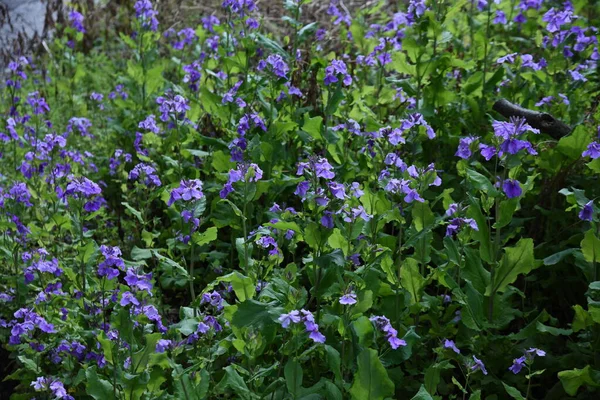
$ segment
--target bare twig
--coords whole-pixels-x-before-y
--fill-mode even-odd
[[[528,124],[544,133],[545,133],[557,140],[564,136],[568,135],[572,130],[570,126],[558,120],[550,114],[527,109],[503,99],[499,99],[493,106],[493,110],[504,116],[505,118],[516,117],[524,118]]]

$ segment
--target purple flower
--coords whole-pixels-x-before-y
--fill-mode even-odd
[[[509,199],[514,198],[521,196],[522,192],[519,181],[512,179],[508,179],[503,182],[503,188],[504,192]]]
[[[273,74],[281,78],[287,79],[287,74],[289,71],[289,67],[283,59],[279,54],[274,54],[267,57],[266,61],[262,61],[259,63],[258,70],[262,70],[269,66]]]
[[[397,338],[397,330],[393,328],[388,318],[381,316],[374,316],[370,318],[370,321],[374,323],[377,328],[385,334],[389,344],[394,350],[401,346],[405,346],[408,344],[403,340]]]
[[[506,25],[507,24],[507,20],[506,16],[504,12],[500,10],[497,10],[494,18],[493,21],[494,24]]]
[[[450,349],[454,351],[455,353],[460,354],[460,349],[457,348],[454,341],[447,339],[445,339],[443,347],[447,349]]]
[[[143,183],[147,186],[153,185],[157,187],[161,186],[161,182],[159,177],[155,174],[156,170],[151,166],[143,163],[139,163],[130,171],[128,177],[130,180],[134,180],[139,179],[140,175],[144,177]]]
[[[519,373],[525,365],[526,360],[526,356],[523,356],[513,360],[513,363],[511,367],[509,367],[509,371],[513,372],[515,375]]]
[[[600,144],[596,141],[594,141],[589,144],[587,148],[582,154],[583,158],[588,156],[592,159],[596,159],[600,157]]]
[[[346,195],[344,185],[336,182],[329,182],[328,185],[331,192],[334,197],[339,199],[343,201],[346,197]]]
[[[131,304],[132,305],[139,306],[140,304],[139,300],[132,293],[128,291],[127,291],[122,294],[122,297],[120,303],[121,306],[124,307]]]
[[[302,198],[303,199],[305,198],[309,188],[311,184],[307,181],[303,181],[298,184],[296,189],[294,192],[294,194]]]
[[[160,132],[160,128],[158,127],[156,123],[155,116],[151,113],[145,120],[141,121],[138,125],[139,129],[144,129],[154,133],[157,134]]]
[[[205,196],[202,191],[203,184],[199,179],[185,180],[185,179],[180,181],[180,186],[176,188],[171,191],[169,199],[167,205],[170,206],[176,201],[180,200],[189,201],[193,199],[200,199]]]
[[[488,373],[483,362],[473,355],[474,364],[471,366],[471,370],[474,371],[481,370],[484,375],[487,375]]]
[[[572,21],[573,13],[570,11],[558,11],[552,8],[543,16],[542,21],[548,22],[547,29],[550,33],[554,33],[560,30],[561,26],[569,23]]]
[[[187,101],[183,96],[179,95],[173,96],[169,94],[165,96],[166,97],[161,96],[156,99],[156,103],[159,104],[159,109],[161,113],[160,119],[164,122],[168,122],[171,117],[175,119],[180,120],[184,118],[186,113],[190,108]]]
[[[332,212],[328,211],[325,211],[323,217],[322,215],[321,221],[320,221],[323,226],[329,229],[333,229],[334,227],[333,215]]]
[[[511,53],[499,58],[498,58],[497,62],[498,64],[502,64],[507,62],[511,64],[513,64],[515,61],[515,57],[519,54],[517,53]]]
[[[149,0],[140,0],[135,3],[134,8],[136,12],[136,17],[140,22],[143,29],[154,31],[158,30],[158,21],[156,18],[157,12],[153,9],[152,4]]]
[[[71,9],[68,16],[71,27],[78,31],[78,32],[85,33],[86,31],[83,25],[84,17],[82,14],[73,9]]]
[[[455,156],[459,157],[463,159],[468,159],[472,154],[470,147],[472,143],[478,139],[478,137],[470,136],[468,137],[462,138],[460,139],[458,148],[455,154]]]
[[[554,98],[554,96],[546,96],[548,97],[543,97],[540,101],[535,104],[535,106],[539,107],[545,105],[550,104],[550,103]]]
[[[546,356],[546,352],[543,350],[535,348],[530,348],[525,352],[528,354],[532,356],[532,357],[536,355],[541,357],[545,357]]]
[[[294,310],[287,314],[283,314],[278,318],[279,322],[281,322],[283,328],[288,328],[291,322],[292,323],[299,323],[301,320],[300,312],[298,310]]]
[[[356,294],[352,293],[350,293],[343,295],[339,300],[340,304],[345,305],[352,305],[357,303],[357,298]]]
[[[587,203],[584,206],[578,215],[581,220],[585,221],[589,221],[591,222],[593,218],[593,200],[592,200]]]
[[[458,233],[461,227],[468,225],[472,230],[478,231],[478,226],[475,220],[470,218],[455,218],[450,221],[446,231],[446,236],[450,236],[454,235]]]
[[[173,342],[171,340],[163,339],[159,339],[156,345],[155,351],[158,353],[163,353],[172,346]]]
[[[342,78],[344,86],[349,86],[352,82],[352,77],[348,73],[346,64],[342,60],[333,59],[330,64],[325,70],[325,77],[324,82],[327,87],[332,83],[338,82],[338,77]]]

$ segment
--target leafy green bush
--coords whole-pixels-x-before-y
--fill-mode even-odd
[[[3,390],[13,398],[176,399],[403,399],[596,398],[600,384],[600,247],[596,200],[600,167],[598,5],[592,1],[410,1],[407,5],[370,2],[350,13],[342,1],[333,0],[326,10],[332,22],[323,27],[305,17],[310,1],[285,0],[279,35],[267,30],[254,0],[225,0],[219,15],[195,16],[198,26],[163,28],[150,0],[135,2],[129,32],[90,38],[84,11],[70,10],[67,27],[35,58],[16,57],[9,66],[1,98],[0,168],[1,286],[0,336],[7,364]],[[95,43],[85,52],[83,41]]]

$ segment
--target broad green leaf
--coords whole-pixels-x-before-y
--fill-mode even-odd
[[[525,398],[524,398],[519,390],[513,387],[506,384],[507,383],[502,382],[503,385],[506,391],[513,399],[518,400],[525,400]]]
[[[415,227],[418,232],[422,231],[426,227],[430,226],[435,222],[435,218],[429,206],[428,202],[421,203],[416,201],[412,208],[413,223]]]
[[[352,399],[359,400],[381,400],[394,394],[394,386],[380,360],[376,350],[364,348],[358,356],[357,361],[358,367],[350,392]]]
[[[303,375],[303,371],[301,365],[294,359],[290,359],[285,366],[284,371],[284,377],[285,375],[287,389],[294,399],[298,396],[302,387]]]
[[[126,209],[134,215],[143,226],[144,222],[141,212],[137,210],[131,206],[126,202],[122,202],[121,204],[126,207]]]
[[[466,170],[467,178],[468,182],[476,189],[492,197],[498,196],[498,191],[490,181],[487,177],[476,171],[468,168]]]
[[[96,400],[106,400],[115,399],[113,391],[113,387],[110,382],[99,378],[96,371],[96,367],[90,367],[86,369],[85,374],[87,382],[86,383],[86,393],[92,397]]]
[[[131,252],[131,256],[132,260],[137,261],[144,260],[152,258],[152,250],[150,249],[141,249],[136,246],[134,246]]]
[[[341,361],[340,354],[334,347],[327,345],[323,345],[326,352],[327,357],[327,361],[329,369],[334,373],[335,380],[338,384],[342,382],[341,369]]]
[[[244,380],[234,368],[234,367],[230,365],[224,368],[225,374],[220,382],[216,385],[215,390],[218,392],[223,392],[227,388],[231,389],[238,397],[236,398],[247,399],[252,399],[257,398],[248,388]]]
[[[585,126],[583,125],[578,125],[571,134],[565,136],[560,139],[556,147],[557,150],[568,157],[572,160],[576,160],[581,158],[582,153],[586,150],[587,146],[590,142],[590,138]]]
[[[135,373],[141,373],[147,366],[150,356],[156,352],[156,344],[162,337],[162,333],[154,333],[145,335],[145,345],[143,349],[133,354],[131,358],[132,365]]]
[[[374,333],[373,323],[365,316],[361,316],[352,322],[351,324],[360,344],[364,346],[368,346],[372,342]]]
[[[581,242],[581,249],[583,254],[586,261],[591,262],[600,262],[600,239],[598,239],[592,230],[589,230],[585,233],[584,238]]]
[[[483,306],[483,295],[473,287],[471,283],[467,281],[465,286],[466,288],[466,294],[463,294],[459,287],[455,288],[453,292],[460,303],[464,305],[462,309],[462,323],[469,328],[477,331],[481,331],[485,325],[485,320]]]
[[[489,263],[493,261],[492,249],[490,242],[490,233],[488,227],[487,221],[481,210],[479,202],[474,198],[470,196],[470,206],[467,212],[467,216],[474,219],[477,223],[479,231],[472,231],[472,236],[481,244],[479,245],[481,259]]]
[[[529,238],[521,238],[514,247],[505,248],[505,253],[501,259],[499,268],[496,270],[494,279],[487,288],[485,296],[489,296],[490,294],[504,291],[508,285],[514,282],[520,274],[526,274],[536,267],[536,262],[534,258],[533,247],[533,240]]]
[[[231,273],[224,276],[218,278],[217,280],[221,282],[227,282],[231,283],[233,289],[236,295],[240,302],[243,302],[247,299],[252,299],[256,293],[256,289],[251,279],[236,271]]]
[[[545,325],[540,322],[537,322],[536,327],[537,331],[541,333],[548,333],[554,336],[564,335],[567,336],[571,335],[574,332],[570,329],[563,329],[549,326]]]
[[[554,265],[561,261],[562,260],[566,257],[580,250],[576,249],[567,249],[562,251],[561,251],[545,258],[543,260],[543,264],[547,266]]]
[[[344,256],[348,256],[350,250],[350,246],[348,240],[343,236],[341,232],[338,228],[334,228],[333,233],[329,236],[328,240],[328,244],[334,249],[341,249],[344,255]]]
[[[193,234],[193,239],[194,243],[200,246],[207,244],[217,239],[217,228],[213,226],[209,228],[205,231],[201,233],[197,232]]]
[[[572,325],[572,330],[575,332],[585,329],[593,324],[593,321],[590,315],[581,305],[576,305],[572,307],[574,309],[575,313],[574,319]]]
[[[558,377],[560,380],[566,393],[571,396],[575,396],[578,390],[581,386],[588,385],[595,387],[600,386],[600,383],[594,381],[590,374],[592,372],[591,368],[588,364],[585,368],[581,369],[566,370],[558,373]]]
[[[412,400],[433,400],[433,398],[427,390],[424,385],[421,385],[421,386],[419,390],[411,399]]]
[[[411,294],[411,304],[417,303],[421,300],[422,291],[425,286],[426,281],[420,273],[418,263],[415,259],[409,258],[404,261],[400,271],[400,278],[402,286],[405,289]]]
[[[490,273],[483,266],[481,259],[474,249],[464,248],[463,250],[465,254],[465,260],[464,267],[462,267],[462,272],[464,279],[469,280],[473,286],[478,292],[483,293],[490,282]]]
[[[310,117],[307,112],[304,116],[304,123],[302,129],[305,132],[315,139],[318,140],[322,140],[323,138],[321,131],[323,122],[323,117],[319,116],[311,118]]]
[[[514,198],[501,201],[499,205],[499,217],[497,222],[493,225],[495,229],[502,228],[509,224],[512,220],[513,215],[517,207],[519,202],[519,198]]]

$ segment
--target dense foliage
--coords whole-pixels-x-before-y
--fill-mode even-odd
[[[600,227],[594,199],[600,195],[600,110],[598,31],[600,11],[597,1],[514,0],[375,2],[351,11],[339,0],[331,0],[328,25],[311,22],[306,14],[310,1],[285,0],[285,14],[272,30],[252,0],[226,0],[216,15],[188,15],[194,26],[162,27],[155,3],[141,0],[121,11],[132,27],[119,32],[109,26],[103,37],[89,37],[84,9],[72,9],[62,33],[36,58],[16,57],[9,66],[1,94],[0,151],[0,273],[0,336],[5,373],[2,391],[17,399],[343,399],[533,399],[596,398],[600,393]],[[518,118],[505,119],[491,109],[500,97],[533,110],[547,112],[574,128],[566,137],[552,137]]]

